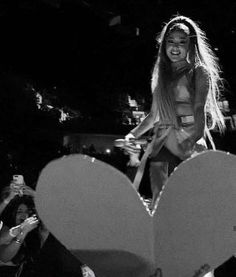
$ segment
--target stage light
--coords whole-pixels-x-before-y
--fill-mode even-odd
[[[105,152],[107,154],[111,154],[111,150],[110,149],[106,149]]]

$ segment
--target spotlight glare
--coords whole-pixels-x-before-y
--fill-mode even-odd
[[[105,152],[106,154],[110,154],[111,152],[111,150],[110,149],[106,149]]]

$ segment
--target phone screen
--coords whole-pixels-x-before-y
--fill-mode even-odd
[[[23,185],[24,183],[24,177],[21,175],[13,175],[13,182],[18,185]]]

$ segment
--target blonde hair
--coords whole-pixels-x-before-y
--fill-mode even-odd
[[[207,72],[209,76],[209,89],[206,102],[205,109],[206,114],[210,115],[211,120],[209,125],[206,127],[210,130],[218,126],[219,130],[223,131],[225,127],[224,118],[217,104],[217,100],[219,97],[223,83],[219,73],[221,73],[217,58],[211,49],[206,37],[205,32],[201,30],[199,26],[194,21],[187,17],[178,15],[173,18],[165,25],[157,39],[159,47],[157,58],[153,70],[151,84],[152,92],[157,94],[158,104],[158,111],[160,119],[164,119],[166,118],[176,124],[176,118],[172,96],[171,92],[168,88],[168,83],[170,80],[171,64],[166,54],[165,47],[166,38],[172,29],[180,29],[186,33],[186,29],[182,26],[186,26],[189,31],[188,35],[190,39],[188,58],[191,65],[195,68],[198,66],[202,66]]]

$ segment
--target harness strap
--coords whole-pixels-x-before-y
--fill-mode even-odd
[[[146,163],[148,158],[153,151],[155,151],[155,155],[158,153],[164,144],[167,137],[169,133],[172,128],[172,126],[169,126],[167,130],[163,133],[163,135],[157,138],[158,125],[155,128],[153,137],[151,142],[149,143],[145,152],[143,155],[136,173],[133,183],[133,187],[137,190],[138,190],[144,173]]]
[[[208,128],[206,128],[205,131],[207,137],[211,145],[211,146],[214,151],[216,150],[216,147],[211,134]]]

